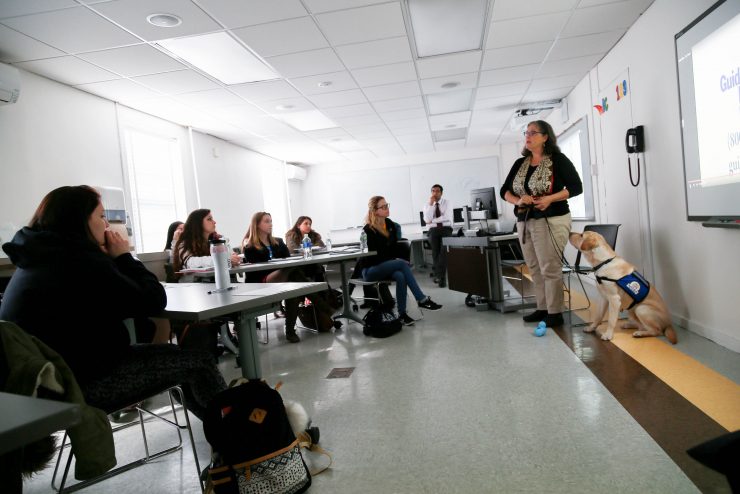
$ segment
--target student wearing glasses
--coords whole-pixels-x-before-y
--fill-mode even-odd
[[[529,123],[525,132],[525,145],[521,152],[523,157],[515,161],[500,191],[501,198],[514,205],[517,219],[517,230],[525,261],[532,275],[538,309],[522,318],[527,322],[545,321],[548,327],[563,326],[562,310],[564,301],[562,285],[562,255],[571,227],[571,216],[567,199],[582,194],[582,182],[573,164],[559,149],[552,127],[546,121],[538,120]]]
[[[381,196],[372,196],[368,203],[368,211],[365,221],[364,231],[367,235],[368,251],[375,251],[377,255],[361,258],[362,276],[365,281],[393,280],[396,284],[396,296],[399,314],[399,318],[404,325],[412,325],[415,321],[406,313],[407,299],[407,286],[411,291],[420,307],[429,310],[440,310],[442,306],[434,302],[421,291],[410,269],[408,262],[397,258],[397,244],[396,225],[388,218],[390,204]]]

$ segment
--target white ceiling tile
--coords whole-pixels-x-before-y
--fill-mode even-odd
[[[387,122],[388,127],[395,135],[401,130],[412,130],[416,133],[429,130],[429,126],[427,118],[414,118],[410,119]]]
[[[552,14],[531,16],[491,23],[487,44],[487,49],[491,49],[543,41],[554,40],[569,17],[569,12],[561,12]]]
[[[124,79],[79,85],[74,87],[95,94],[110,100],[126,103],[132,100],[139,100],[153,98],[161,98],[162,95],[130,80]]]
[[[328,139],[318,141],[323,144],[339,152],[349,152],[365,150],[365,146],[350,137],[346,138],[335,137]]]
[[[342,91],[357,88],[357,85],[349,72],[345,71],[337,72],[312,76],[290,79],[290,82],[305,95],[322,94],[331,92]],[[331,84],[319,86],[320,83],[327,83]]]
[[[440,92],[456,91],[464,89],[470,89],[476,87],[478,78],[478,72],[473,73],[449,75],[447,76],[429,79],[425,79],[421,81],[422,90],[424,94],[430,94]],[[459,83],[455,86],[450,88],[443,88],[442,86],[448,83]]]
[[[378,124],[383,122],[376,114],[369,114],[367,115],[352,116],[342,117],[332,117],[332,119],[344,127],[363,126],[361,125]]]
[[[431,115],[471,110],[472,89],[463,89],[465,90],[436,93],[426,95],[426,101],[428,110]]]
[[[371,149],[371,151],[379,157],[390,157],[395,156],[402,155],[406,154],[405,150],[397,144],[394,146],[380,147]]]
[[[565,88],[560,88],[547,90],[537,91],[528,91],[524,97],[522,102],[522,106],[525,106],[527,102],[534,102],[552,99],[558,99],[566,97],[570,92],[572,88],[567,87]]]
[[[32,1],[26,0],[3,0],[0,3],[0,18],[19,16],[32,14],[72,7],[80,5],[73,0],[36,0]]]
[[[591,7],[581,8],[576,9],[568,21],[561,35],[563,37],[570,37],[591,34],[595,34],[607,30],[613,30],[619,28],[627,28],[633,24],[641,14],[647,6],[645,0],[631,0]],[[604,26],[603,19],[608,19],[608,26]]]
[[[353,137],[346,131],[342,128],[336,127],[338,128],[330,128],[304,132],[305,135],[318,140],[322,140],[339,137],[349,139]]]
[[[286,82],[281,80],[242,84],[229,86],[229,89],[249,100],[255,102],[267,101],[295,97],[299,97],[300,93],[294,88]]]
[[[65,84],[74,85],[118,79],[121,77],[89,63],[71,56],[62,57],[24,62],[15,65],[19,67]]]
[[[140,43],[140,40],[84,7],[76,7],[56,11],[12,18],[2,21],[5,25],[43,42],[69,53],[74,53],[97,50],[118,46]]]
[[[359,69],[356,69],[351,72],[361,87],[365,87],[381,85],[416,80],[417,78],[413,62],[404,63]]]
[[[195,110],[169,97],[161,97],[137,99],[126,103],[130,107],[157,117],[186,126],[193,124]]]
[[[502,48],[485,50],[482,66],[484,70],[539,63],[544,59],[553,43],[552,41],[545,41],[536,43],[526,44]]]
[[[315,106],[308,100],[302,97],[281,99],[258,103],[259,106],[269,113],[273,114],[315,110]]]
[[[178,95],[176,99],[188,105],[198,108],[208,109],[221,106],[242,105],[246,103],[241,98],[225,89],[210,90],[186,93]]]
[[[433,115],[429,117],[430,127],[432,131],[450,129],[450,128],[467,127],[469,123],[472,112],[470,111],[463,111],[465,112],[460,112],[437,115]]]
[[[361,151],[347,152],[341,153],[342,156],[349,160],[353,161],[368,160],[372,160],[377,158],[376,154],[366,150]]]
[[[418,82],[416,81],[410,81],[408,82],[378,86],[368,87],[363,89],[363,90],[369,101],[379,101],[404,97],[416,96],[421,94]]]
[[[481,72],[480,81],[480,86],[483,86],[530,80],[535,74],[540,75],[536,72],[540,66],[539,64],[532,64],[530,65],[525,65],[485,71]]]
[[[268,57],[328,47],[329,45],[324,37],[310,17],[293,19],[232,30],[233,34],[242,40],[253,50],[262,57]]]
[[[316,20],[332,45],[340,45],[401,36],[406,36],[406,31],[400,4],[397,2],[343,10],[316,15]]]
[[[63,52],[29,37],[5,26],[0,24],[0,62],[8,63],[54,57],[64,55]]]
[[[438,151],[444,151],[462,149],[464,148],[466,143],[466,139],[457,139],[459,140],[454,140],[435,142],[435,149]]]
[[[433,144],[431,134],[428,129],[426,133],[413,134],[400,136],[397,137],[398,142],[404,147],[408,144],[416,143],[419,144]]]
[[[276,1],[254,0],[201,0],[197,2],[222,24],[228,28],[242,27],[306,16],[308,13],[299,0],[284,0]]]
[[[380,113],[382,119],[387,122],[420,118],[426,118],[426,110],[423,108],[413,108],[409,109],[397,111],[393,111]]]
[[[80,54],[81,58],[126,77],[131,77],[185,69],[185,66],[173,58],[146,44],[137,45]]]
[[[340,46],[336,47],[337,54],[346,66],[350,69],[384,65],[412,60],[408,39],[405,37],[400,37],[355,44]]]
[[[409,154],[434,152],[434,145],[430,138],[429,142],[410,142],[406,144],[402,144],[403,149]]]
[[[404,136],[419,136],[423,137],[430,136],[430,132],[429,128],[428,123],[425,125],[421,125],[413,127],[407,127],[395,129],[392,130],[394,136],[399,139]]]
[[[388,129],[385,124],[379,123],[373,123],[369,124],[352,126],[345,126],[344,128],[357,139],[372,138],[386,138],[391,137],[390,131]]]
[[[424,104],[421,96],[415,96],[413,97],[402,98],[396,99],[373,102],[374,108],[379,112],[389,112],[419,108],[423,108]]]
[[[375,113],[375,111],[371,105],[367,103],[360,104],[328,108],[322,111],[328,116],[333,117],[341,117],[365,115]]]
[[[267,58],[267,62],[271,64],[283,77],[290,78],[300,77],[335,72],[344,70],[344,67],[331,48],[316,50]]]
[[[208,113],[234,125],[240,126],[250,125],[256,118],[266,116],[262,110],[252,105],[244,103],[245,104],[219,107],[212,107],[208,109]]]
[[[523,2],[520,0],[495,0],[493,7],[493,13],[492,18],[493,22],[514,18],[530,16],[534,13],[545,14],[565,11],[569,11],[575,7],[579,2],[579,0],[530,0]]]
[[[621,37],[626,30],[621,29],[619,30],[590,35],[568,38],[561,38],[556,41],[548,57],[548,61],[569,58],[574,58],[588,55],[605,54]]]
[[[388,0],[304,0],[304,2],[313,14],[336,10],[351,8],[368,5],[388,2]]]
[[[476,93],[476,98],[480,99],[497,98],[507,96],[522,95],[529,85],[529,82],[516,82],[512,83],[492,86],[479,87]]]
[[[345,106],[366,103],[367,100],[361,90],[357,89],[342,91],[310,96],[309,98],[317,107],[322,108],[340,107]]]
[[[223,28],[193,3],[179,0],[158,0],[153,4],[151,0],[113,0],[92,5],[93,8],[135,34],[148,41],[152,41],[193,35],[222,30]],[[183,22],[178,26],[167,28],[159,27],[151,24],[146,20],[149,14],[162,12],[173,14],[181,18]]]
[[[505,124],[514,112],[515,108],[513,107],[504,107],[493,109],[475,110],[471,119],[471,127],[475,126],[479,128],[484,127],[489,127],[493,125],[497,125],[500,126]]]
[[[568,59],[563,59],[545,63],[538,73],[538,77],[552,77],[574,73],[585,74],[596,65],[603,55],[600,54]]]
[[[423,58],[416,61],[420,79],[426,79],[455,74],[477,72],[480,66],[481,60],[481,51],[472,51],[470,52]]]
[[[504,107],[513,107],[518,104],[522,96],[520,93],[512,96],[506,96],[494,98],[476,98],[474,105],[475,111],[480,110]]]
[[[190,70],[183,70],[157,74],[149,75],[132,78],[133,80],[152,88],[163,93],[172,95],[198,91],[219,88],[219,85],[194,71]]]

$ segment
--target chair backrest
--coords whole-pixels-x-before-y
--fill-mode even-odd
[[[424,212],[419,210],[420,222],[421,227],[425,227],[426,225],[426,223],[424,219]]]
[[[593,224],[591,225],[585,225],[583,232],[592,231],[598,233],[603,236],[608,245],[613,249],[616,250],[616,245],[618,230],[621,225],[619,224]],[[577,254],[575,262],[576,269],[580,266],[581,252],[577,250]]]
[[[396,256],[407,261],[410,261],[411,253],[411,244],[409,240],[405,239],[397,240],[396,247],[397,251],[396,252]]]

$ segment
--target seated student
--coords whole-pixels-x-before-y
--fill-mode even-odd
[[[184,269],[207,268],[213,266],[213,260],[210,253],[209,237],[214,236],[220,239],[220,235],[216,231],[216,223],[209,209],[199,209],[190,213],[174,249],[173,256],[174,269],[176,272]],[[237,254],[231,253],[231,264],[238,265],[241,260]],[[191,277],[182,277],[180,281],[190,281]]]
[[[270,214],[266,212],[257,212],[252,217],[249,229],[245,235],[242,244],[245,261],[251,263],[267,262],[274,258],[285,258],[290,257],[290,252],[281,238],[272,236],[272,219]],[[246,273],[246,282],[250,283],[259,282],[271,283],[288,282],[303,282],[310,281],[299,268],[284,268],[279,269]],[[285,329],[286,339],[292,343],[298,343],[300,339],[295,330],[299,303],[302,298],[296,298],[285,301]],[[326,307],[326,302],[319,297],[311,296],[307,297],[315,304],[317,310],[326,311],[331,310]]]
[[[313,245],[315,247],[325,247],[325,245],[320,234],[312,229],[312,219],[307,216],[300,216],[297,220],[292,229],[285,233],[285,241],[290,252],[293,252],[302,248],[302,239],[307,233]]]
[[[173,256],[174,248],[184,228],[184,223],[180,221],[172,222],[168,228],[167,238],[164,251],[169,253],[169,263],[173,265]]]
[[[136,396],[138,390],[178,383],[184,386],[186,405],[197,416],[202,418],[209,400],[227,387],[211,355],[201,351],[186,351],[169,344],[130,344],[128,332],[123,322],[127,318],[157,316],[166,307],[166,292],[156,277],[130,254],[128,240],[109,229],[98,193],[88,185],[56,188],[42,200],[28,226],[20,230],[3,248],[17,268],[5,292],[0,310],[0,319],[11,321],[38,338],[62,356],[73,372],[88,405],[108,410],[117,396]]]
[[[361,258],[362,273],[364,281],[394,280],[396,284],[396,296],[399,314],[399,318],[404,325],[411,325],[415,322],[406,312],[407,285],[410,288],[420,307],[430,310],[439,310],[442,306],[434,302],[421,291],[410,269],[408,262],[397,258],[397,237],[394,224],[389,218],[389,205],[383,196],[372,196],[368,203],[368,211],[365,222],[364,231],[367,235],[368,251],[375,251],[377,255]]]

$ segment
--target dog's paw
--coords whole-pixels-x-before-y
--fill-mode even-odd
[[[605,332],[600,335],[601,339],[605,341],[611,341],[613,336],[611,332]]]
[[[583,329],[583,332],[588,333],[592,333],[596,330],[596,326],[588,326]]]

